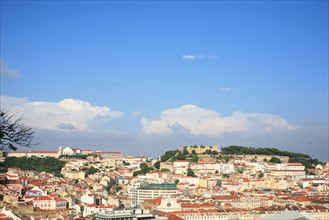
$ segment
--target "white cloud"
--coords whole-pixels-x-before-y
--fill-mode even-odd
[[[297,128],[296,126],[290,124],[283,118],[279,116],[267,114],[235,112],[230,116],[222,117],[218,112],[211,110],[200,108],[194,105],[184,105],[179,108],[165,110],[161,114],[160,119],[154,120],[149,120],[145,118],[140,119],[142,124],[144,133],[148,134],[153,133],[172,133],[177,125],[189,130],[192,135],[203,135],[211,137],[214,137],[224,133],[235,132],[251,132],[266,133],[275,131],[290,130]]]
[[[29,102],[24,98],[25,102],[18,98],[4,97],[4,106],[10,106],[9,110],[23,116],[26,120],[28,125],[32,127],[43,128],[57,130],[63,129],[67,130],[68,129],[89,130],[92,126],[97,125],[100,127],[109,120],[120,118],[124,115],[122,112],[113,111],[107,107],[93,106],[89,103],[84,101],[73,99],[65,99],[58,102]]]
[[[223,87],[219,89],[222,91],[229,92],[234,91],[231,87]]]
[[[135,111],[131,113],[131,117],[134,118],[138,117],[141,113],[137,111]]]
[[[182,55],[182,58],[186,60],[194,60],[198,57],[194,55],[189,54],[187,55]]]
[[[218,57],[217,56],[209,55],[203,56],[205,55],[200,54],[198,55],[188,54],[184,55],[186,54],[182,55],[182,58],[186,60],[190,60],[205,59],[218,59]]]
[[[13,70],[8,67],[8,62],[2,59],[0,59],[0,75],[6,77],[12,77],[16,78],[20,76],[20,74],[18,70]]]
[[[5,96],[0,96],[1,109],[8,109],[14,106],[21,105],[28,102],[28,99],[26,98],[21,98]]]

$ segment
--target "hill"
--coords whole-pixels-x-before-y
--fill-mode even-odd
[[[231,145],[233,146],[223,147],[220,154],[217,155],[216,152],[207,151],[202,154],[210,154],[219,159],[226,158],[230,155],[270,155],[274,157],[277,156],[289,156],[289,162],[294,163],[294,162],[303,164],[306,169],[315,168],[315,166],[319,164],[324,164],[317,159],[314,159],[310,156],[306,154],[286,151],[284,151],[274,148],[258,148],[239,146]],[[164,153],[161,157],[161,162],[171,161],[171,162],[182,159],[189,159],[192,155],[186,152],[181,152],[178,150],[170,150]]]
[[[310,156],[306,154],[286,151],[282,151],[278,149],[274,148],[258,148],[239,146],[232,145],[232,146],[227,147],[223,147],[221,153],[224,155],[232,155],[236,154],[241,155],[252,155],[250,154],[259,155],[263,155],[284,156],[288,156],[291,163],[296,162],[302,163],[305,167],[307,169],[311,168],[315,168],[316,165],[321,164],[323,163],[317,159],[314,159]]]
[[[46,172],[54,174],[56,176],[61,176],[60,172],[62,168],[65,164],[67,162],[63,161],[59,160],[60,159],[50,157],[42,158],[33,157],[29,158],[25,157],[17,158],[19,157],[7,157],[4,162],[0,162],[0,172],[6,172],[8,168],[13,167],[19,168],[22,170],[34,170],[38,172]]]

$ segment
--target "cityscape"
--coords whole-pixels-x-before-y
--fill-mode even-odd
[[[243,220],[256,219],[321,219],[325,220],[329,218],[329,161],[325,163],[309,158],[314,163],[311,168],[306,168],[302,163],[292,162],[295,155],[309,157],[306,155],[290,152],[291,157],[267,154],[269,152],[282,152],[276,149],[262,149],[265,154],[226,154],[235,150],[255,150],[255,148],[232,146],[222,148],[217,145],[209,146],[195,145],[181,147],[166,152],[157,159],[143,156],[124,155],[120,152],[107,152],[60,146],[57,151],[32,151],[8,152],[2,162],[12,159],[16,160],[13,167],[8,167],[6,172],[2,173],[0,177],[8,179],[8,183],[0,186],[2,199],[0,205],[3,209],[0,213],[1,219],[96,219],[100,220],[111,219],[237,219]],[[26,163],[32,163],[33,159],[37,161],[55,159],[63,162],[59,173],[31,170],[24,170],[17,167],[24,167],[18,159],[24,159]]]
[[[252,1],[200,0],[166,1],[70,0],[66,1],[0,0],[0,220],[140,220],[149,219],[174,220],[329,220],[329,0]]]

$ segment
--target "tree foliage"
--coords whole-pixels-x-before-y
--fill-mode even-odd
[[[196,154],[192,154],[189,160],[191,163],[197,163],[199,159],[198,155]]]
[[[0,110],[0,150],[4,151],[8,151],[12,150],[13,151],[17,150],[18,145],[19,146],[24,147],[31,147],[32,145],[36,145],[32,142],[33,139],[34,131],[30,128],[24,125],[22,117],[17,117],[16,114],[10,114],[9,112],[2,110]]]
[[[170,150],[166,152],[165,153],[165,154],[161,156],[161,162],[165,162],[176,155],[177,154],[178,150]]]
[[[164,172],[172,172],[167,168],[163,168],[159,171]]]
[[[154,167],[157,169],[160,169],[160,161],[158,161],[154,163]]]
[[[88,155],[77,154],[75,155],[60,155],[59,158],[66,158],[71,159],[75,158],[82,159],[87,159]]]
[[[56,158],[50,157],[43,158],[31,157],[32,158],[23,157],[17,158],[19,157],[7,157],[4,162],[0,163],[1,167],[3,168],[1,172],[6,172],[6,168],[7,169],[11,167],[19,168],[23,170],[34,170],[38,172],[46,172],[54,174],[56,176],[61,176],[60,172],[62,168],[67,163]]]
[[[196,177],[196,176],[194,172],[191,168],[188,168],[187,171],[187,176]]]
[[[135,171],[133,172],[133,176],[142,175],[140,174],[145,174],[153,170],[153,167],[149,167],[146,163],[141,163],[140,166],[140,170]]]
[[[307,154],[291,152],[287,151],[282,151],[275,148],[255,148],[251,147],[235,146],[228,146],[230,147],[226,147],[222,148],[222,154],[246,154],[265,155],[284,156],[288,156],[289,158],[289,162],[294,163],[300,163],[304,165],[306,169],[313,168],[317,165],[323,163],[317,159],[313,159],[308,155]]]
[[[98,169],[92,166],[87,168],[83,168],[80,170],[85,171],[86,175],[88,176],[94,174],[99,171]]]
[[[213,151],[209,149],[208,149],[202,154],[207,155],[218,155],[218,151],[213,150],[215,151]]]
[[[185,154],[183,153],[179,153],[175,158],[174,156],[174,160],[186,160],[187,158]]]
[[[189,153],[187,149],[188,148],[184,148],[183,150],[183,154],[186,155],[190,154]]]
[[[300,158],[307,158],[311,159],[311,157],[310,156],[306,154],[290,152],[286,151],[282,151],[275,148],[255,148],[251,147],[237,146],[233,145],[228,147],[223,147],[221,152],[223,153],[221,154],[244,154],[251,155],[249,154],[262,155],[269,155],[286,156]]]
[[[281,161],[282,160],[276,157],[270,157],[272,158],[268,161],[271,163],[278,163],[278,164],[283,162]]]

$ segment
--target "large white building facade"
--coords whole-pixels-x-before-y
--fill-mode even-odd
[[[164,183],[160,184],[141,184],[140,188],[131,189],[130,192],[132,207],[139,205],[146,199],[152,199],[160,197],[169,197],[169,198],[174,196],[177,195],[178,191],[176,187],[176,184],[172,183]]]

